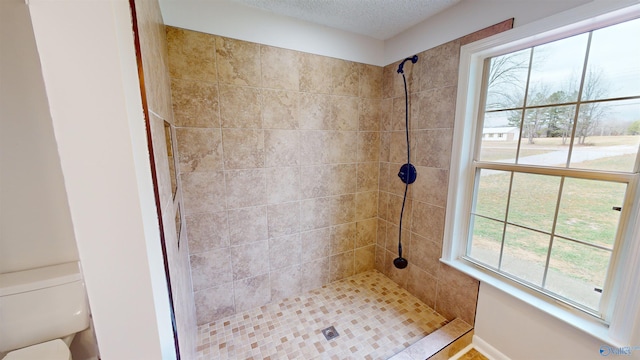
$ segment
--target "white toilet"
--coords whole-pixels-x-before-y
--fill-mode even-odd
[[[4,360],[44,359],[53,360],[71,360],[69,348],[75,334],[89,328],[89,314],[84,287],[77,262],[62,264],[4,274],[0,274],[0,357]]]

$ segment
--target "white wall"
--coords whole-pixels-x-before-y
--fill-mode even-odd
[[[225,1],[179,0],[160,0],[163,17],[167,25],[175,26],[222,36],[321,55],[380,66],[384,66],[400,59],[431,48],[515,16],[515,26],[519,26],[594,0],[530,1],[488,0],[464,0],[450,8],[434,16],[383,42],[372,38],[326,27]]]
[[[225,1],[179,0],[160,0],[161,9],[165,24],[188,29],[257,43],[359,62],[376,65],[383,65],[383,41],[360,35],[315,24]]]
[[[580,360],[603,359],[599,352],[600,348],[604,343],[569,325],[485,283],[481,283],[479,294],[475,326],[475,335],[511,359],[518,360],[549,359]],[[608,356],[613,358],[640,359],[640,350],[632,351],[632,356]],[[637,331],[629,346],[640,346],[640,337]]]
[[[514,28],[578,6],[594,0],[532,1],[490,0],[463,0],[463,1],[385,41],[384,62],[388,64],[400,59],[439,45],[508,19],[514,17]]]
[[[162,257],[138,78],[129,5],[128,0],[29,0],[29,6],[64,177],[70,211],[102,359],[171,359],[176,357],[172,333],[168,295],[162,263]]]
[[[15,271],[79,260],[75,242],[63,179],[50,114],[28,9],[23,0],[1,0],[0,5],[0,157],[0,273]]]

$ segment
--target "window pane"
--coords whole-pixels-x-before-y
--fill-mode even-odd
[[[640,98],[632,100],[599,102],[586,104],[582,104],[580,108],[570,167],[574,168],[633,172],[640,141]]]
[[[605,312],[599,308],[602,295],[606,300],[615,295],[612,290],[603,288],[616,238],[625,222],[620,222],[622,211],[612,210],[632,202],[628,197],[629,174],[640,170],[640,45],[640,18],[492,58],[486,64],[480,118],[482,133],[476,133],[477,143],[471,167],[476,174],[466,255],[510,278],[522,281],[541,293],[567,298],[573,307],[592,309],[606,320]]]
[[[521,173],[514,173],[511,196],[508,212],[508,222],[546,232],[551,233],[559,189],[560,178],[555,176],[551,176]]]
[[[514,275],[535,285],[541,286],[544,273],[544,269],[549,245],[550,235],[544,234],[510,225],[508,225],[505,234],[505,241],[503,249],[503,256],[500,269],[505,272]]]
[[[493,267],[498,268],[499,264],[499,258],[504,224],[505,223],[487,219],[477,216],[473,216],[473,224],[471,244],[470,250],[468,254],[471,257]]]
[[[611,255],[610,251],[594,248],[566,240],[555,238],[553,242],[545,288],[569,299],[593,309],[598,309],[601,293],[594,291],[594,288],[603,289],[604,284]]]
[[[522,134],[523,138],[521,144],[520,152],[518,158],[518,164],[536,165],[543,166],[555,166],[566,167],[575,111],[575,106],[571,105],[569,106],[561,106],[530,109],[525,112],[525,119]],[[553,99],[563,95],[556,94],[551,96]]]
[[[552,94],[561,91],[566,92],[568,101],[576,101],[583,68],[588,37],[588,33],[586,33],[535,47],[533,57],[529,88],[527,99],[527,106],[538,105],[551,104],[549,97]]]
[[[520,133],[519,127],[522,111],[503,111],[486,113],[484,118],[483,131],[481,142],[481,147],[479,160],[484,161],[507,163],[515,163],[518,141]]]
[[[490,64],[488,83],[487,98],[485,109],[488,110],[511,108],[523,105],[526,82],[530,55],[530,49],[526,49],[520,51],[492,58]]]
[[[640,40],[640,18],[627,22],[594,31],[593,33],[582,100],[590,100],[640,95]]]
[[[506,212],[506,208],[508,197],[510,179],[511,173],[509,172],[494,170],[481,169],[476,198],[475,207],[472,211],[473,213],[496,219],[504,222]]]
[[[582,179],[566,178],[564,183],[555,232],[558,235],[606,247],[611,249],[613,246],[620,216],[620,212],[611,208],[623,206],[626,184]]]

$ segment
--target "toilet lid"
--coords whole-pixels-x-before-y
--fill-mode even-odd
[[[6,356],[3,360],[40,360],[44,359],[53,360],[68,360],[71,358],[69,349],[61,339],[58,339],[34,345],[10,352]]]

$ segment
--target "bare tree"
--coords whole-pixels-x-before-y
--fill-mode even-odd
[[[600,122],[609,112],[609,107],[600,102],[581,104],[578,113],[578,120],[576,126],[576,137],[579,145],[584,145],[587,136],[593,135],[594,130],[599,126]],[[593,69],[589,69],[583,86],[582,95],[582,100],[593,100],[606,98],[608,87],[603,78],[601,70]]]
[[[486,108],[508,108],[522,105],[522,100],[524,97],[524,83],[526,80],[526,71],[529,65],[530,48],[525,50],[492,58],[490,64],[488,80],[488,95]]]
[[[569,80],[566,86],[566,90],[559,90],[552,93],[547,86],[541,84],[529,89],[527,97],[527,106],[534,106],[525,110],[524,116],[520,111],[513,111],[508,118],[508,125],[522,128],[522,136],[527,137],[530,144],[534,144],[534,139],[541,136],[556,137],[562,137],[562,143],[567,144],[575,125],[575,136],[578,144],[584,145],[587,137],[593,134],[609,111],[608,107],[605,103],[597,102],[581,103],[578,112],[577,123],[574,124],[575,102],[578,97],[578,90],[573,87],[578,82]],[[532,48],[492,58],[489,67],[486,109],[505,109],[522,107],[525,96],[524,91]],[[586,76],[581,95],[581,102],[606,98],[608,87],[601,70],[590,68]],[[546,56],[536,53],[536,62],[546,62]],[[559,106],[545,106],[554,104],[564,104]]]

